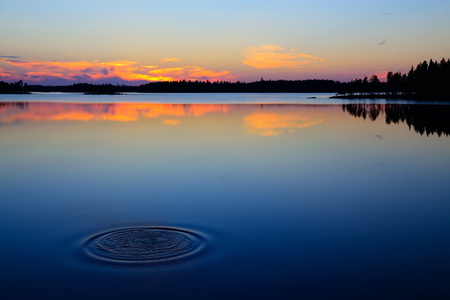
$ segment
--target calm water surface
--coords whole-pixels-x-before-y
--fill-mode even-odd
[[[320,105],[311,104],[257,104],[236,99],[236,95],[216,96],[229,100],[207,105],[205,95],[195,104],[195,94],[155,104],[130,95],[126,101],[111,101],[101,96],[65,95],[57,102],[57,96],[23,95],[27,101],[4,95],[0,104],[0,266],[0,289],[5,299],[343,299],[450,299],[450,127],[450,110],[448,105],[372,104],[329,103],[318,96]],[[291,102],[293,95],[264,96],[264,103]]]

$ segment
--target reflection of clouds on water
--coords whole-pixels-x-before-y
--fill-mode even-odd
[[[15,124],[21,121],[82,121],[80,122],[97,121],[130,122],[148,118],[171,117],[198,117],[205,114],[217,112],[228,113],[228,106],[224,105],[194,104],[189,105],[177,104],[159,104],[137,103],[97,104],[63,103],[27,103],[27,106],[13,105],[6,105],[0,106],[0,123],[9,124]],[[167,125],[178,125],[181,121],[174,119],[166,119],[162,121]]]
[[[79,122],[135,122],[145,119],[155,119],[160,118],[162,123],[168,126],[181,125],[186,118],[194,118],[213,113],[225,114],[230,112],[233,106],[225,104],[164,104],[142,103],[64,103],[32,102],[24,104],[6,103],[0,106],[0,124],[15,124],[23,122],[60,122],[64,121]],[[313,117],[303,112],[286,111],[281,113],[275,112],[257,112],[244,117],[245,127],[245,133],[262,136],[277,136],[284,133],[293,133],[300,129],[318,124],[323,121],[318,117]]]
[[[378,140],[383,140],[383,136],[381,135],[376,135],[376,138],[380,139]]]
[[[291,113],[287,114],[271,113],[255,113],[244,118],[245,124],[245,133],[250,134],[264,136],[277,136],[285,132],[296,132],[296,130],[318,124],[318,123],[322,122],[322,119],[313,120],[303,115],[295,114]]]

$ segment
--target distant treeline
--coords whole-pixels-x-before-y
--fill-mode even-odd
[[[262,80],[248,83],[237,81],[238,82],[216,81],[190,81],[183,80],[179,81],[157,82],[148,83],[138,86],[103,84],[96,84],[80,83],[62,86],[27,85],[27,91],[34,92],[76,92],[94,94],[109,94],[133,92],[152,93],[268,93],[291,92],[295,93],[310,92],[335,92],[341,89],[341,82],[330,80],[268,80],[260,79]]]
[[[434,134],[448,136],[450,135],[450,106],[446,105],[410,105],[388,104],[384,105],[378,104],[342,104],[342,109],[351,115],[365,119],[369,119],[374,122],[381,114],[384,114],[385,122],[388,124],[393,124],[406,123],[411,130],[411,128],[421,135],[425,134],[428,136]]]
[[[188,81],[184,80],[180,81],[149,83],[139,86],[139,92],[189,92],[196,93],[201,92],[212,93],[216,92],[223,93],[275,93],[284,92],[288,93],[319,92],[335,92],[340,89],[341,82],[330,80],[296,80],[292,81],[286,80],[266,80],[262,79],[258,81],[247,83],[238,81],[233,83],[225,81],[217,81],[213,82],[207,81]]]
[[[13,83],[7,83],[3,81],[0,81],[0,94],[24,94],[29,93],[29,88],[27,84],[25,82],[25,85],[21,79],[20,81]]]
[[[444,58],[439,62],[431,60],[429,62],[425,61],[412,68],[407,74],[399,72],[394,73],[390,72],[387,73],[386,82],[381,82],[376,75],[372,75],[370,79],[367,78],[354,80],[350,82],[341,85],[342,88],[337,95],[341,95],[345,98],[394,98],[421,99],[440,100],[438,99],[450,100],[450,59],[446,60]]]

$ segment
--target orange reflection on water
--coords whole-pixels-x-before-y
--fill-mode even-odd
[[[166,119],[165,121],[164,119],[164,124],[169,125],[178,125],[180,124],[180,120],[176,120]]]
[[[268,113],[260,112],[262,113],[257,113],[244,117],[245,127],[245,133],[250,134],[264,136],[276,136],[281,134],[286,131],[289,132],[294,132],[298,129],[313,126],[323,121],[320,118],[315,120],[308,117],[302,114],[298,113]]]
[[[0,104],[0,123],[13,123],[23,121],[104,121],[125,122],[138,121],[139,119],[165,117],[197,117],[204,114],[216,112],[223,113],[228,113],[228,105],[208,104],[160,104],[138,103],[91,104],[73,103],[31,103],[14,103]],[[176,125],[181,124],[179,120],[172,118],[162,120],[166,125]]]

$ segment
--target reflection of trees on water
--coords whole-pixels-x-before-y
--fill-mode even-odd
[[[435,133],[439,136],[443,135],[448,136],[450,135],[450,106],[446,105],[421,105],[379,104],[342,104],[342,109],[351,115],[357,117],[368,118],[374,122],[382,113],[385,117],[386,124],[398,124],[401,122],[407,124],[410,129],[412,128],[421,135],[426,134],[427,136]]]
[[[22,108],[23,109],[28,106],[28,103],[22,102],[0,102],[0,109],[14,108],[14,107],[18,108]]]

